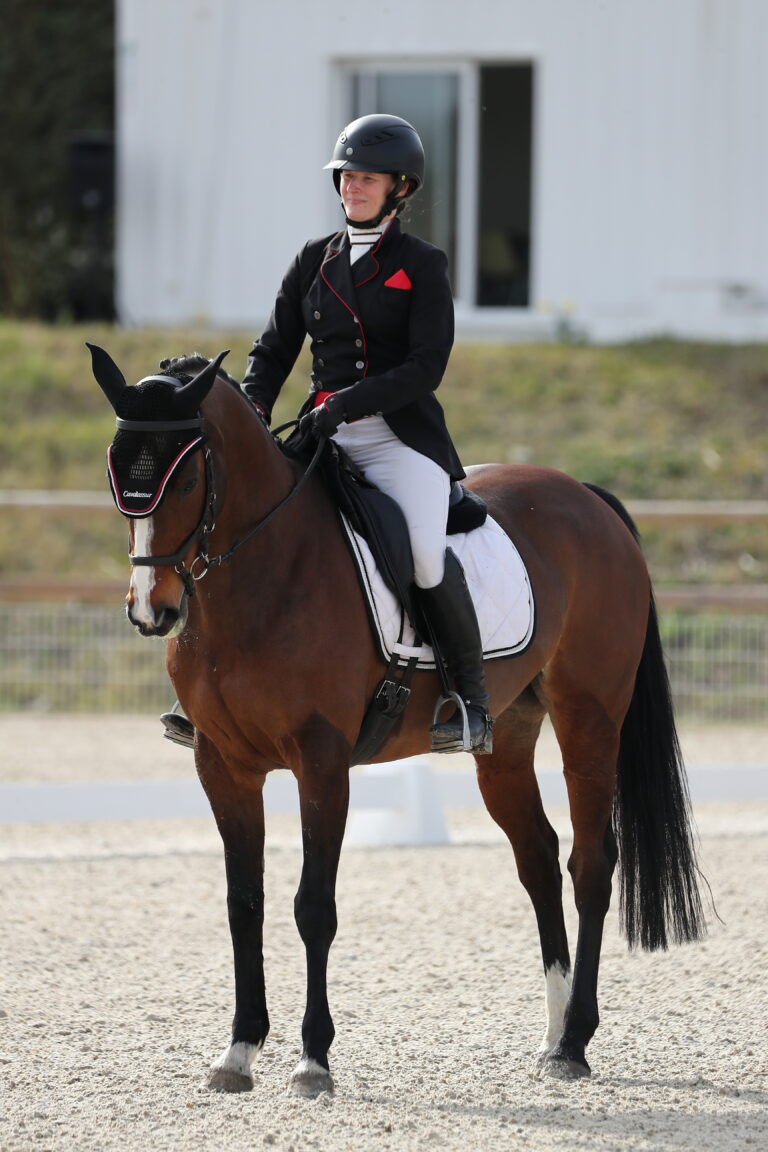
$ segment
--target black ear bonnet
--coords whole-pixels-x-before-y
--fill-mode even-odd
[[[174,374],[145,376],[135,387],[128,387],[121,371],[108,353],[97,345],[86,342],[91,354],[94,377],[115,411],[117,419],[117,432],[107,452],[108,475],[115,503],[122,514],[134,518],[148,517],[157,508],[173,475],[187,457],[205,443],[200,409],[229,350],[222,351],[213,361],[197,356],[164,362],[163,367],[173,363],[177,370]],[[185,378],[183,364],[196,360],[203,361],[200,370]]]
[[[114,500],[120,512],[132,518],[142,518],[151,515],[159,505],[174,474],[191,453],[202,447],[205,442],[200,413],[178,411],[176,392],[184,382],[174,377],[159,375],[145,378],[134,387],[125,388],[115,403],[118,429],[107,453],[107,470]]]

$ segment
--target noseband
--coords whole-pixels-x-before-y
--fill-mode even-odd
[[[174,553],[166,555],[128,556],[132,566],[173,567],[182,580],[185,593],[190,598],[194,595],[195,583],[202,579],[210,569],[229,561],[236,551],[264,527],[300,491],[317,465],[326,442],[324,437],[319,440],[314,454],[304,474],[284,498],[261,520],[225,552],[212,557],[208,555],[207,547],[208,539],[214,529],[217,504],[212,454],[208,445],[201,439],[204,456],[206,491],[206,500],[197,526]],[[141,432],[175,432],[191,429],[203,430],[202,416],[193,419],[174,421],[140,421],[117,418],[117,430]],[[194,542],[199,542],[199,547],[188,569],[183,558]],[[274,436],[287,427],[295,425],[299,421],[291,421],[276,430]],[[153,510],[163,501],[165,490],[154,506]],[[130,512],[125,512],[118,503],[118,509],[130,518]],[[171,478],[169,472],[166,482]]]

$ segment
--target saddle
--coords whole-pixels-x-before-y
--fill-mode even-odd
[[[420,609],[413,593],[414,567],[409,535],[405,518],[398,504],[367,479],[345,451],[330,439],[320,460],[320,470],[335,502],[357,532],[366,540],[384,580],[414,624],[418,623]],[[454,482],[451,490],[446,534],[466,533],[482,526],[487,518],[487,508],[483,500],[458,482]]]
[[[435,647],[434,634],[423,612],[414,582],[414,564],[407,525],[399,504],[367,479],[345,451],[335,441],[328,439],[318,465],[332,499],[355,531],[366,540],[383,579],[401,606],[401,638],[406,616],[410,619],[418,636],[427,634]],[[418,656],[405,658],[393,652],[385,676],[378,686],[366,712],[351,760],[352,765],[371,759],[382,746],[410,698],[410,684]],[[455,481],[450,494],[447,534],[466,533],[482,526],[488,516],[485,501]],[[298,454],[299,445],[290,436],[284,447],[290,454]]]

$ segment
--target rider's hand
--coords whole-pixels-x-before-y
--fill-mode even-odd
[[[302,435],[310,434],[316,439],[331,437],[346,418],[346,414],[342,398],[333,396],[329,396],[323,403],[304,415],[301,419],[299,426],[299,430]]]

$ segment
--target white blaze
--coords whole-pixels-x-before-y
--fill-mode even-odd
[[[133,595],[133,605],[132,614],[135,622],[149,625],[154,625],[154,615],[151,605],[150,596],[155,584],[155,569],[150,566],[132,566],[131,587]],[[153,534],[152,516],[133,521],[134,537],[134,554],[138,556],[151,555],[151,545]]]

